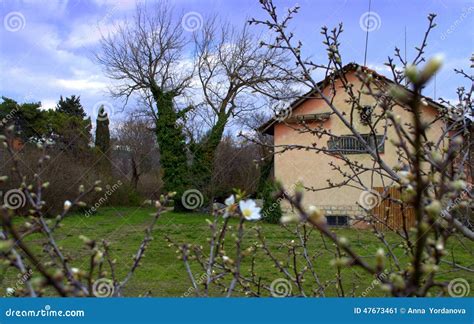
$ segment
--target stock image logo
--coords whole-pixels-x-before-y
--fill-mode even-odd
[[[291,295],[292,290],[292,286],[290,281],[284,278],[278,278],[271,282],[270,289],[271,296],[278,298],[286,297],[290,295]]]
[[[114,115],[114,107],[110,102],[106,101],[99,101],[94,105],[93,112],[93,116],[97,118],[97,120],[104,121],[108,119],[110,119],[110,117]]]
[[[380,193],[374,190],[365,190],[360,194],[358,202],[361,207],[367,210],[368,210],[372,209],[380,204],[382,200]]]
[[[360,16],[359,23],[361,29],[365,31],[372,32],[377,30],[380,29],[380,28],[382,24],[382,20],[380,16],[375,12],[365,12]]]
[[[6,192],[3,196],[3,203],[7,208],[12,209],[16,209],[24,207],[26,203],[26,197],[23,191],[19,189],[11,189]]]
[[[197,12],[187,12],[183,17],[181,23],[183,29],[189,32],[193,32],[198,30],[202,28],[203,24],[203,18],[201,14]]]
[[[92,289],[94,296],[101,298],[105,297],[109,297],[113,295],[115,288],[112,280],[105,278],[101,278],[96,280],[93,284]]]
[[[196,189],[189,189],[184,192],[181,198],[181,201],[183,205],[186,209],[193,210],[202,207],[204,200],[203,194],[198,190]]]
[[[462,278],[456,278],[452,280],[451,280],[448,285],[448,292],[450,296],[456,298],[465,297],[469,295],[470,291],[470,285],[468,281],[466,279]]]
[[[24,28],[26,24],[26,20],[24,16],[21,12],[14,11],[7,14],[4,18],[3,23],[6,30],[12,32],[16,32],[21,30],[24,29]]]
[[[273,104],[272,104],[271,108],[273,112],[275,117],[274,117],[276,121],[282,122],[291,117],[292,113],[292,110],[288,107],[290,107],[291,103],[285,100],[281,101],[279,101]]]
[[[99,208],[108,201],[109,197],[121,186],[122,186],[123,182],[119,180],[116,183],[111,186],[108,183],[106,186],[106,190],[103,196],[100,197],[89,209],[85,211],[84,216],[88,217],[96,213]]]

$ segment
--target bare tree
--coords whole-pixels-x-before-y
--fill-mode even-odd
[[[118,150],[125,160],[128,162],[131,175],[131,183],[133,188],[137,189],[140,178],[144,173],[150,171],[154,166],[158,165],[158,148],[156,139],[153,133],[153,125],[150,125],[150,122],[146,120],[130,116],[123,122],[119,126],[116,131],[116,143],[118,146]]]
[[[188,87],[192,74],[189,69],[183,68],[183,51],[187,42],[183,35],[183,31],[179,21],[174,15],[170,7],[164,2],[157,2],[149,7],[143,4],[137,4],[134,17],[121,24],[117,24],[112,32],[102,36],[101,43],[101,51],[95,55],[98,63],[102,65],[107,76],[118,83],[116,87],[111,89],[113,96],[124,97],[128,100],[132,94],[139,94],[147,97],[151,95],[157,105],[160,97],[167,93],[174,96],[178,96]],[[160,107],[152,106],[155,118],[158,119]]]
[[[205,133],[195,151],[195,165],[201,177],[198,181],[202,184],[209,183],[212,172],[212,166],[217,147],[221,141],[225,129],[232,121],[240,118],[264,106],[263,96],[256,96],[255,88],[259,87],[284,92],[283,81],[287,81],[287,73],[281,68],[285,66],[286,58],[285,53],[279,49],[262,47],[256,34],[250,31],[247,24],[240,28],[232,26],[226,21],[220,22],[215,18],[209,18],[202,29],[194,34],[194,39],[196,47],[196,63],[197,77],[202,93],[203,101],[194,112],[209,126],[209,131]]]
[[[180,194],[184,190],[187,179],[187,163],[184,134],[178,120],[185,114],[186,110],[178,111],[173,100],[182,94],[188,86],[193,75],[192,64],[187,65],[183,53],[187,42],[184,36],[179,17],[175,16],[170,7],[164,2],[157,2],[152,5],[142,4],[137,4],[135,16],[121,25],[117,25],[114,31],[102,37],[101,44],[101,51],[96,55],[98,63],[102,65],[107,76],[116,81],[118,85],[111,89],[113,96],[125,98],[126,102],[133,95],[137,95],[149,103],[148,108],[155,121],[156,133],[161,155],[161,165],[165,190],[178,192],[176,202],[178,207]]]

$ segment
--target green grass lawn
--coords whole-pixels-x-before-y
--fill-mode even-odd
[[[205,246],[210,233],[206,219],[211,216],[195,214],[182,214],[168,212],[161,215],[153,234],[154,239],[150,244],[142,263],[127,286],[124,292],[125,296],[140,296],[150,291],[152,296],[182,296],[191,286],[182,261],[178,259],[175,248],[169,247],[164,235],[170,236],[175,242],[197,244]],[[144,230],[151,219],[152,208],[109,208],[102,208],[97,214],[87,218],[78,214],[72,215],[63,221],[64,226],[55,232],[58,242],[66,254],[72,258],[71,265],[87,270],[90,252],[78,236],[83,235],[99,241],[105,239],[109,241],[112,255],[117,261],[117,273],[119,279],[123,279],[132,262],[132,258],[143,238]],[[246,224],[246,232],[244,248],[256,241],[254,226],[261,226],[270,247],[281,260],[285,260],[287,249],[281,247],[282,243],[287,243],[296,237],[280,226],[258,222]],[[327,291],[328,296],[336,296],[334,285],[336,270],[329,264],[335,255],[323,248],[325,243],[333,251],[332,243],[322,239],[318,233],[314,232],[310,243],[311,253],[320,253],[313,263],[322,282],[331,283]],[[345,228],[334,228],[337,234],[347,237],[355,249],[370,263],[374,262],[374,252],[381,245],[370,231]],[[473,243],[454,236],[447,248],[446,260],[453,261],[460,265],[472,268],[474,247]],[[374,279],[358,268],[351,268],[343,270],[344,291],[349,292],[354,288],[357,296],[367,288]],[[272,265],[271,261],[263,252],[259,252],[256,273],[268,286],[273,280],[283,276]],[[473,288],[474,273],[453,268],[449,265],[443,263],[438,279],[466,278]],[[16,280],[10,267],[1,283],[2,292]],[[393,234],[388,236],[388,240],[394,243],[394,250],[402,262],[406,262],[402,249],[396,246],[397,239]],[[233,240],[229,234],[225,249],[229,256],[233,258]],[[382,296],[383,292],[376,286],[366,296]],[[42,246],[39,236],[32,236],[31,238],[39,252]],[[308,272],[306,285],[308,288],[315,286]],[[197,278],[204,273],[195,267]],[[249,263],[243,265],[243,271],[248,271]],[[297,265],[303,266],[303,258]],[[470,295],[474,294],[474,287]]]

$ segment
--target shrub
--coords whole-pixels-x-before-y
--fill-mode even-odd
[[[282,215],[282,210],[280,204],[280,199],[275,198],[274,194],[277,189],[276,183],[270,179],[265,182],[261,192],[259,195],[261,199],[263,199],[262,215],[262,219],[267,222],[275,224],[279,222]]]

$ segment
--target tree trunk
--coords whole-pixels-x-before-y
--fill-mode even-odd
[[[205,196],[207,202],[212,205],[214,196],[214,193],[212,187],[213,165],[218,145],[221,141],[228,118],[227,114],[223,113],[218,116],[217,123],[212,128],[207,138],[204,139],[202,143],[199,143],[195,152],[194,153],[194,159],[192,168],[193,172],[194,182],[199,189],[205,192]]]
[[[131,159],[132,165],[132,180],[131,178],[132,185],[135,190],[137,190],[139,179],[140,175],[138,171],[138,167],[136,162],[134,158]]]
[[[175,95],[173,92],[164,92],[157,86],[152,86],[152,95],[157,106],[158,116],[156,120],[156,133],[160,154],[160,163],[162,171],[163,181],[163,189],[165,193],[176,192],[174,200],[175,210],[182,211],[186,210],[181,203],[181,197],[185,190],[190,189],[188,186],[189,182],[185,138],[183,134],[182,129],[177,123],[178,116],[173,106],[173,99]]]

